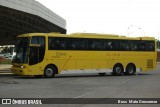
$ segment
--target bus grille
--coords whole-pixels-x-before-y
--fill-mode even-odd
[[[153,60],[147,60],[147,68],[153,68]]]

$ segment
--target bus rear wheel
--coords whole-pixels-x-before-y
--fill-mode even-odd
[[[119,76],[122,75],[123,71],[123,66],[120,64],[116,64],[113,68],[113,73],[111,73],[115,76]]]
[[[44,71],[44,76],[47,78],[51,78],[55,76],[56,72],[56,68],[53,66],[50,65],[46,67]]]
[[[135,74],[136,70],[136,68],[133,64],[129,64],[128,66],[127,64],[126,71],[124,74],[127,75],[131,75]]]

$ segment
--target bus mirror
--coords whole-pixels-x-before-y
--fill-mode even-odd
[[[40,47],[40,44],[31,44],[28,46],[33,47]]]

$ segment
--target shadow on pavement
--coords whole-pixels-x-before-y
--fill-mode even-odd
[[[53,79],[68,78],[96,78],[94,77],[99,78],[105,78],[103,77],[110,78],[119,78],[126,77],[130,77],[145,76],[154,75],[156,74],[146,73],[137,73],[139,74],[131,75],[126,75],[118,76],[114,76],[110,74],[109,74],[102,76],[95,74],[80,74],[82,75],[79,74],[75,75],[77,74],[73,75],[67,75],[69,74],[65,75],[56,75],[55,77],[51,78],[46,78],[43,76],[25,76],[13,75],[15,74],[11,75],[7,75],[10,76],[13,78],[18,79]],[[0,75],[0,77],[2,76],[4,75]],[[6,74],[5,76],[7,76]]]

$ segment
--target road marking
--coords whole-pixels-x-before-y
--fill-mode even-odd
[[[128,81],[130,79],[126,79],[128,80],[125,80],[121,82],[122,84]]]
[[[96,92],[97,91],[93,91],[88,93],[75,97],[76,98],[80,98],[87,95],[91,94]]]

